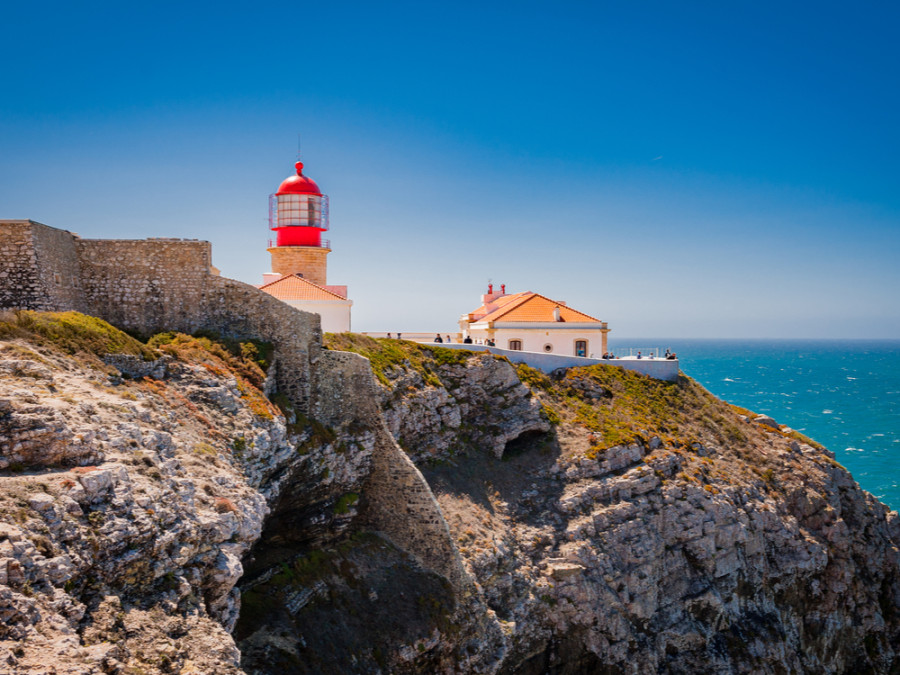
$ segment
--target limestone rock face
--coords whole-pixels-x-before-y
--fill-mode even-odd
[[[335,474],[296,474],[278,500],[260,541],[245,561],[247,568],[241,587],[245,610],[235,630],[245,669],[252,673],[384,672],[407,673],[496,672],[506,644],[502,630],[465,568],[435,497],[418,469],[390,435],[378,404],[379,396],[369,363],[354,353],[324,352],[318,363],[311,413],[337,455],[364,461],[361,482],[345,484],[339,499],[309,504]]]
[[[308,370],[309,409],[302,412],[283,400],[287,416],[264,397],[275,377],[288,378],[275,367],[260,389],[206,348],[193,343],[185,356],[141,363],[140,359],[75,357],[21,340],[0,345],[0,628],[0,673],[179,673],[271,672],[298,657],[319,672],[341,672],[357,661],[399,672],[451,671],[466,662],[474,673],[495,671],[505,644],[502,631],[465,569],[434,495],[418,470],[397,445],[384,424],[369,362],[353,354],[323,353]],[[381,623],[335,621],[341,602],[371,605],[367,617],[383,615]],[[346,653],[331,653],[331,640],[347,645]]]
[[[371,364],[355,354],[310,349],[303,381],[290,384],[309,406],[276,408],[263,394],[291,377],[276,361],[262,386],[203,353],[141,364],[135,358],[92,362],[20,340],[0,345],[0,673],[93,675],[99,673],[495,673],[893,673],[900,667],[900,517],[863,491],[825,449],[779,425],[733,409],[687,379],[668,384],[602,365],[546,377],[488,355],[432,355],[432,362]]]
[[[444,460],[461,451],[476,449],[501,458],[508,443],[528,432],[547,432],[551,427],[542,413],[540,404],[517,376],[514,368],[509,362],[487,354],[474,354],[462,364],[441,365],[436,371],[442,386],[427,384],[421,374],[413,369],[396,367],[389,371],[390,385],[380,388],[380,400],[385,420],[392,434],[414,461]]]
[[[264,524],[285,490],[300,490],[304,479],[316,488],[314,499],[331,503],[348,490],[358,490],[369,471],[366,449],[340,454],[331,442],[309,443],[310,429],[302,426],[292,433],[280,411],[231,373],[207,362],[173,362],[171,358],[150,363],[152,373],[165,378],[131,381],[50,350],[34,351],[32,359],[2,357],[27,353],[31,346],[18,344],[0,352],[0,546],[0,672],[32,673],[93,673],[156,672],[240,673],[240,654],[230,633],[238,618],[241,602],[237,583],[244,573],[244,559],[262,534]],[[328,518],[318,518],[323,529],[331,524]],[[125,359],[109,361],[135,367]]]
[[[666,412],[670,437],[636,435],[634,442],[603,448],[622,396],[614,390],[610,399],[579,398],[593,409],[563,410],[552,451],[535,448],[499,463],[461,459],[458,467],[424,471],[440,502],[467,565],[491,607],[508,628],[507,652],[501,673],[683,672],[855,672],[892,673],[900,666],[900,561],[895,514],[859,487],[828,451],[797,440],[777,425],[740,422],[737,413],[685,379],[665,392],[674,400],[696,398],[696,414],[689,405]],[[658,385],[628,377],[624,391],[647,390],[636,402],[646,406]],[[572,397],[571,375],[555,391]],[[695,436],[687,442],[675,436],[689,431]]]
[[[770,419],[749,419],[687,379],[666,384],[606,365],[547,377],[522,371],[534,392],[523,396],[517,373],[502,362],[470,359],[464,365],[442,366],[423,377],[421,368],[399,365],[387,370],[381,401],[391,432],[421,468],[440,506],[466,567],[503,630],[502,657],[495,664],[500,673],[659,672],[892,672],[900,663],[900,563],[897,515],[859,488],[830,453]],[[518,433],[544,429],[543,405],[556,411],[561,420],[551,435],[526,435],[513,454],[497,450],[513,436],[501,428],[511,419],[519,419]],[[498,418],[495,443],[464,431]],[[493,404],[467,406],[474,399]]]

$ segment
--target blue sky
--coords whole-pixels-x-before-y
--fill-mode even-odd
[[[894,3],[554,3],[302,3],[249,7],[248,3],[47,3],[5,3],[4,62],[0,72],[0,218],[30,218],[92,238],[166,236],[209,239],[222,274],[256,284],[268,268],[267,197],[292,170],[299,133],[307,171],[331,197],[332,221],[329,283],[350,285],[355,330],[453,330],[458,315],[474,308],[488,280],[552,296],[609,322],[616,336],[689,337],[900,337],[900,84],[900,7]]]

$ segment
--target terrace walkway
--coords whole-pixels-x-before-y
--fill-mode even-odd
[[[588,366],[596,364],[612,365],[667,381],[675,381],[679,373],[679,363],[678,359],[654,358],[643,358],[639,359],[635,356],[626,356],[622,358],[610,359],[589,358],[549,353],[531,352],[503,349],[484,345],[451,343],[436,344],[430,341],[417,339],[416,342],[452,349],[462,349],[474,351],[485,351],[507,357],[512,363],[524,363],[547,374],[559,368],[566,368]]]

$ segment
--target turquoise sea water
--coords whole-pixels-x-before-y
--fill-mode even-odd
[[[651,347],[670,348],[678,354],[682,371],[702,384],[715,395],[731,403],[765,414],[813,438],[834,452],[838,461],[848,468],[860,485],[894,509],[900,509],[900,340],[725,340],[669,339],[611,340],[610,347],[621,353],[625,347]]]

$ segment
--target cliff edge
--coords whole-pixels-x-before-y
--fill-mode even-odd
[[[167,333],[141,343],[97,319],[74,313],[17,312],[0,323],[0,673],[107,673],[668,673],[897,672],[900,667],[900,518],[858,486],[827,450],[773,422],[721,402],[687,377],[668,384],[606,365],[560,372],[551,377],[492,356],[354,336],[326,336],[326,350],[310,343],[303,355],[302,382],[293,382],[283,345]]]

